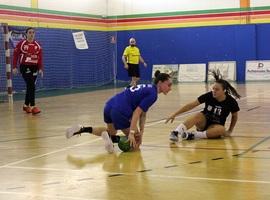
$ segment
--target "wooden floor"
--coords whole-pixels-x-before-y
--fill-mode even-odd
[[[93,136],[85,135],[68,140],[64,137],[65,129],[73,124],[80,123],[90,125],[103,125],[102,113],[104,102],[120,89],[105,90],[78,94],[44,98],[37,100],[43,112],[37,116],[28,115],[22,112],[22,102],[15,102],[13,106],[4,103],[0,103],[0,169],[0,200],[88,200],[92,199],[103,200],[127,200],[188,199],[227,200],[236,199],[263,200],[270,199],[270,83],[250,83],[236,86],[243,97],[239,102],[241,110],[237,126],[231,139],[184,141],[172,146],[168,140],[169,132],[188,115],[181,115],[173,124],[165,125],[162,119],[182,105],[195,99],[209,88],[203,84],[183,84],[173,86],[173,91],[166,96],[161,95],[155,106],[149,111],[143,144],[140,152],[126,153],[121,153],[117,146],[115,154],[107,154],[104,149],[102,139]],[[196,112],[198,108],[190,113]]]

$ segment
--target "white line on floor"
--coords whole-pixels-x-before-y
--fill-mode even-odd
[[[35,156],[25,159],[24,159],[17,161],[13,162],[0,166],[0,169],[11,165],[15,165],[23,162],[46,156],[56,153],[64,151],[69,149],[72,148],[80,146],[87,144],[93,143],[101,139],[99,137],[98,139],[92,140],[84,143],[73,145],[69,147],[67,147],[50,152],[43,154]],[[151,123],[144,125],[147,127],[149,127],[166,121],[163,119],[158,121]],[[193,113],[199,111],[195,110],[188,113],[180,115],[181,116],[176,117],[177,119]],[[256,96],[261,93],[259,93],[249,96],[243,97],[238,101],[240,101],[247,98],[254,96]]]
[[[0,166],[0,168],[4,168],[9,166],[18,164],[24,162],[35,159],[39,158],[53,154],[68,150],[69,149],[71,149],[75,147],[82,146],[93,143],[99,140],[101,140],[101,138],[98,138],[96,139],[82,143],[73,145],[68,147],[63,148],[53,151],[43,154],[38,155],[25,159],[24,159],[17,161],[13,162]]]
[[[45,195],[39,194],[30,193],[24,192],[14,192],[4,191],[0,191],[0,194],[14,195],[27,196],[28,196],[29,199],[32,199],[34,197],[42,197],[43,200],[43,198],[54,199],[62,199],[79,200],[104,200],[102,199],[86,198],[75,197],[69,196],[53,195],[49,195],[43,194]]]
[[[266,184],[270,184],[270,181],[253,180],[239,179],[219,178],[202,177],[184,176],[174,176],[155,174],[147,173],[143,175],[145,175],[149,177],[157,178],[172,179],[176,179],[195,180],[209,181],[228,182],[248,183]],[[6,168],[17,169],[33,170],[42,171],[68,171],[70,172],[83,171],[81,170],[66,169],[50,168],[45,168],[25,167],[13,166],[9,166]],[[132,176],[141,175],[141,173],[129,173],[115,172],[111,172],[107,175],[120,174],[128,176]],[[87,170],[83,170],[84,171],[89,171]]]

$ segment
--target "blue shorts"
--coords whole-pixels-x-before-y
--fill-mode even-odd
[[[108,123],[112,123],[114,126],[116,130],[121,130],[125,129],[130,128],[130,121],[129,117],[128,117],[124,115],[116,109],[114,108],[110,105],[106,104],[104,110],[104,122],[108,124]]]

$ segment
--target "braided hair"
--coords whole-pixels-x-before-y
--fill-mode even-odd
[[[218,83],[222,86],[223,90],[227,91],[225,93],[225,94],[234,96],[236,98],[240,99],[241,96],[239,94],[233,86],[227,81],[223,79],[222,74],[221,74],[219,69],[215,70],[209,70],[209,71],[212,75],[214,78],[216,83]]]

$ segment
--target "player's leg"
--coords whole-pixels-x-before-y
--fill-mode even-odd
[[[131,79],[131,81],[129,85],[129,87],[135,86],[134,85],[134,71],[133,73],[134,69],[134,68],[132,64],[128,64],[128,75]]]
[[[105,144],[105,148],[107,152],[112,153],[114,152],[114,149],[112,141],[110,138],[110,134],[116,134],[116,130],[113,128],[113,124],[107,124],[107,127],[95,127],[89,126],[75,125],[71,127],[66,130],[66,137],[69,138],[75,135],[80,135],[83,133],[91,134],[97,136],[101,136]]]
[[[129,76],[130,78],[131,76],[131,81],[130,86],[136,86],[140,78],[139,65],[133,64],[129,64],[128,72]]]
[[[133,86],[136,86],[138,83],[140,79],[139,77],[133,77]]]
[[[113,144],[111,138],[110,140],[110,135],[115,135],[117,131],[114,126],[111,117],[111,108],[110,106],[106,104],[106,105],[104,108],[104,121],[107,125],[107,127],[101,127],[83,126],[79,124],[75,125],[74,125],[66,130],[66,138],[69,138],[75,135],[82,135],[80,134],[85,133],[92,134],[97,136],[101,136],[105,143],[105,149],[110,153],[114,152],[113,151]]]
[[[207,137],[207,138],[212,139],[221,138],[219,137],[225,136],[225,134],[226,130],[224,126],[219,124],[213,124],[211,125],[210,125],[206,131]]]
[[[212,124],[205,130],[187,131],[183,134],[182,133],[182,138],[185,139],[189,140],[196,139],[215,139],[220,138],[225,135],[225,127],[223,125],[217,124]]]
[[[30,83],[30,77],[29,73],[25,73],[28,72],[30,70],[28,68],[28,71],[27,71],[27,67],[23,65],[20,66],[20,71],[24,80],[24,81],[26,85],[25,101],[24,105],[23,106],[23,110],[28,113],[31,113],[30,102],[30,95],[29,97],[30,86],[29,81]]]
[[[130,85],[134,87],[137,85],[137,78],[133,76],[131,77],[131,81]]]
[[[184,122],[177,126],[177,128],[173,131],[171,132],[170,137],[169,137],[171,141],[176,142],[179,140],[179,136],[183,138],[186,131],[194,126],[201,127],[205,127],[206,125],[207,120],[203,113],[199,112],[201,113],[195,113],[197,114],[193,115],[185,120]]]
[[[225,128],[223,125],[212,122],[210,118],[206,115],[202,113],[200,113],[204,115],[205,119],[206,120],[198,121],[198,123],[196,125],[197,130],[195,131],[186,131],[182,136],[183,139],[189,139],[187,140],[196,139],[207,139],[205,138],[211,139],[215,139],[225,135]]]
[[[82,135],[80,134],[85,133],[92,134],[97,136],[101,136],[101,134],[102,132],[107,130],[107,128],[105,127],[100,127],[84,126],[79,124],[75,124],[77,125],[74,125],[70,127],[66,130],[66,137],[69,138],[76,135]]]
[[[133,73],[134,77],[134,85],[135,87],[138,83],[140,79],[140,72],[139,63],[138,65],[134,65],[134,69]]]
[[[30,105],[32,109],[32,114],[37,114],[41,112],[41,111],[37,106],[36,108],[35,101],[35,96],[36,86],[36,82],[38,71],[37,73],[37,68],[33,68],[32,70],[31,68],[30,79],[29,84],[30,88],[28,89],[30,89],[29,94],[30,101]]]

